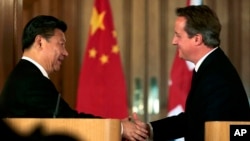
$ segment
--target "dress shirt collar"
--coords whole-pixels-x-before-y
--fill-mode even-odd
[[[212,53],[212,52],[218,48],[217,46],[216,48],[215,48],[202,57],[196,64],[195,67],[195,71],[197,72],[200,66],[207,56]]]
[[[26,56],[23,56],[22,59],[26,60],[34,64],[42,73],[45,77],[49,79],[49,78],[48,74],[42,66],[38,63],[32,59]]]

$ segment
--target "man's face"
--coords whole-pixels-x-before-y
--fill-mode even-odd
[[[54,72],[60,70],[60,67],[65,57],[68,56],[68,53],[65,47],[65,45],[66,39],[64,34],[61,30],[57,29],[55,29],[54,34],[52,37],[47,40],[45,39],[43,40],[44,58],[45,70],[49,73]]]
[[[175,33],[172,42],[172,44],[176,46],[178,50],[179,56],[181,58],[190,61],[192,61],[191,57],[194,52],[194,40],[193,38],[189,38],[187,32],[183,29],[185,29],[186,21],[185,17],[177,17],[176,22],[175,20],[175,25],[174,29]]]

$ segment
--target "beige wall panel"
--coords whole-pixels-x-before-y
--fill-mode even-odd
[[[13,39],[9,39],[8,43],[7,41],[6,43],[6,36],[14,37],[13,36],[13,31],[10,29],[13,28],[13,22],[10,17],[12,17],[11,13],[13,13],[13,11],[10,11],[13,9],[13,5],[11,5],[13,2],[13,0],[9,1],[5,0],[1,0],[3,1],[0,1],[0,21],[1,19],[0,26],[0,81],[1,79],[0,86],[0,91],[1,91],[8,74],[12,68],[13,64],[12,63],[12,56],[11,56],[13,52],[12,49],[12,43]],[[8,15],[10,19],[6,19],[8,18]],[[3,21],[7,21],[8,22],[3,22]],[[7,59],[6,57],[7,54]],[[5,14],[6,12],[6,16]],[[10,24],[7,24],[8,23]],[[8,27],[9,26],[11,27]]]
[[[48,0],[48,4],[50,5],[49,8],[49,14],[56,15],[60,18],[61,9],[62,9],[61,5],[59,3],[62,1],[60,0]]]
[[[79,49],[79,54],[78,59],[80,63],[79,65],[81,66],[82,65],[82,61],[84,57],[84,52],[87,45],[88,37],[89,39],[88,34],[90,26],[90,21],[92,13],[92,11],[94,4],[94,0],[80,0],[79,3],[79,12],[78,16],[79,20],[79,31],[80,31],[79,35],[80,35],[78,39],[79,40],[78,42],[80,46]]]
[[[145,22],[146,18],[145,11],[145,5],[144,0],[136,0],[132,2],[132,12],[133,10],[132,17],[132,34],[131,39],[132,37],[131,43],[132,41],[132,47],[131,51],[132,55],[132,65],[133,67],[131,71],[133,72],[134,76],[138,76],[142,78],[144,77],[145,71],[145,45],[146,47],[145,40],[145,33],[146,35],[145,29],[146,31]]]
[[[77,6],[79,5],[79,0],[67,1],[69,0],[61,0],[62,6],[62,10],[61,15],[63,20],[67,23],[68,27],[66,35],[67,40],[66,45],[67,50],[69,54],[70,55],[66,58],[62,67],[62,71],[60,71],[62,74],[61,78],[61,82],[58,84],[61,84],[61,91],[59,91],[70,105],[73,108],[75,108],[75,103],[76,97],[79,72],[79,67],[78,56],[78,50],[79,46],[77,43],[78,36],[79,30],[75,27],[79,27],[78,16],[79,11]]]
[[[168,70],[167,74],[170,75],[170,73],[173,61],[176,51],[176,47],[172,45],[172,41],[174,34],[174,27],[176,16],[175,12],[176,8],[181,7],[187,6],[186,5],[186,1],[180,0],[175,0],[175,2],[171,1],[168,1],[168,5],[167,9],[168,9],[167,13],[168,17],[168,26],[167,24],[168,28],[168,39],[166,40],[167,42],[167,53],[168,53],[167,55],[168,59],[167,57],[168,63],[167,61],[168,66]]]
[[[124,27],[126,26],[124,22],[125,18],[127,18],[128,17],[124,17],[124,12],[128,11],[125,9],[124,8],[124,1],[118,0],[110,0],[110,5],[112,13],[113,19],[114,29],[116,30],[117,34],[117,41],[120,48],[121,58],[122,63],[123,65],[125,61],[124,56],[125,50],[126,50],[124,46],[125,39],[124,38],[124,34],[122,33],[124,33],[126,29]]]
[[[31,18],[37,15],[38,14],[42,14],[42,12],[41,12],[43,8],[43,7],[40,6],[41,0],[36,0],[35,2],[34,0],[32,7],[29,8],[33,11],[29,11],[32,12],[31,15],[31,17],[29,18]]]
[[[160,49],[161,51],[160,40],[160,12],[160,1],[158,0],[154,1],[152,0],[148,0],[147,5],[147,15],[146,19],[147,23],[146,26],[148,31],[146,34],[146,44],[145,48],[146,54],[144,55],[148,56],[145,59],[147,65],[145,69],[147,69],[147,78],[148,100],[148,119],[146,120],[150,121],[155,120],[159,118],[159,114],[150,113],[150,112],[154,112],[154,104],[158,103],[155,100],[155,98],[158,94],[158,101],[160,98],[160,91],[156,92],[157,94],[156,96],[154,93],[154,85],[157,85],[159,91],[161,89],[160,86],[161,80],[160,73],[160,69],[161,65],[160,64],[161,54]],[[155,78],[157,82],[152,82],[154,81]],[[155,84],[152,83],[157,83]]]
[[[250,54],[249,56],[250,50],[250,44],[249,46],[250,36],[250,1],[248,0],[247,1],[243,1],[245,2],[241,4],[242,6],[242,23],[241,27],[242,27],[241,31],[242,33],[242,37],[240,42],[242,42],[242,61],[242,73],[242,79],[247,92],[248,92],[248,96],[250,99]]]
[[[132,6],[132,1],[134,0],[125,0],[123,4],[124,11],[122,17],[123,15],[123,26],[120,28],[124,29],[119,31],[119,29],[118,28],[118,32],[123,31],[124,42],[121,45],[122,51],[123,49],[122,57],[125,75],[125,77],[127,85],[127,89],[128,95],[127,94],[128,99],[131,99],[133,95],[133,85],[130,84],[134,81],[132,77],[131,78],[132,74],[131,68],[133,68],[132,63],[132,51],[131,51],[133,47],[132,45],[132,41],[133,39],[131,38],[133,30],[132,32],[132,28],[133,26],[132,23],[133,19],[132,16],[133,16],[132,12],[133,7]],[[129,101],[128,104],[130,108],[129,110],[131,111],[132,109],[132,100],[127,100]]]
[[[162,0],[160,2],[160,24],[159,28],[160,32],[160,38],[159,36],[160,42],[160,86],[160,112],[159,117],[165,117],[167,112],[166,107],[167,103],[168,87],[168,62],[168,53],[169,55],[168,48],[168,43],[167,41],[169,36],[169,31],[168,26],[169,22],[168,17],[168,1]]]
[[[146,54],[147,64],[148,64],[146,68],[149,76],[149,79],[154,76],[158,78],[159,78],[160,60],[160,33],[159,35],[160,27],[160,6],[159,0],[154,1],[150,0],[148,0],[147,7],[148,11],[146,16],[147,24],[146,24],[148,32],[146,34],[146,46],[145,44]]]
[[[222,26],[221,35],[220,34],[221,41],[221,45],[220,47],[224,50],[227,55],[228,53],[229,48],[228,41],[228,34],[229,34],[227,29],[230,27],[228,27],[229,25],[229,21],[228,17],[229,17],[228,13],[229,9],[227,8],[220,8],[223,7],[228,7],[228,0],[220,0],[215,2],[216,6],[213,6],[210,8],[214,9],[217,14]]]
[[[241,6],[240,4],[241,0],[236,1],[232,0],[230,0],[229,3],[228,7],[229,9],[228,13],[229,15],[228,38],[229,38],[228,43],[229,47],[228,54],[232,62],[235,66],[239,73],[241,72],[241,62],[240,64],[241,58],[241,51],[242,45],[240,39],[242,38],[241,29],[242,28],[241,25]]]
[[[131,32],[131,68],[130,73],[131,71],[131,77],[129,81],[129,82],[131,89],[130,91],[132,95],[131,99],[132,97],[133,99],[133,93],[135,89],[135,85],[136,85],[135,81],[137,78],[140,82],[142,86],[142,93],[144,100],[146,96],[146,89],[145,87],[147,83],[145,78],[146,73],[145,50],[146,43],[145,42],[146,30],[145,19],[146,21],[145,8],[145,0],[133,0],[131,4],[132,4],[132,18],[131,25],[132,23]],[[143,109],[147,108],[144,103],[144,107]],[[144,102],[146,102],[145,99]]]
[[[40,7],[38,8],[41,8],[41,13],[43,14],[47,14],[45,15],[50,14],[51,14],[50,8],[51,9],[53,9],[53,5],[51,4],[53,0],[52,1],[50,0],[40,0],[38,5],[36,5]]]
[[[15,13],[20,11],[21,7],[20,3],[16,0],[1,0],[0,5],[0,18],[1,21],[0,26],[0,82],[0,91],[1,91],[4,84],[7,78],[7,77],[16,63],[16,56],[18,56],[18,53],[16,49],[19,42],[17,41],[20,41],[17,34],[20,31],[15,29],[20,26],[18,21],[16,20],[20,20],[19,14]]]

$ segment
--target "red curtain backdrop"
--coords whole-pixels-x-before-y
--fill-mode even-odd
[[[110,5],[108,0],[95,0],[92,13],[90,24],[89,37],[83,60],[82,66],[79,77],[77,98],[76,107],[77,110],[82,112],[89,113],[106,118],[123,118],[128,116],[127,96],[125,79],[122,67],[120,56],[120,50],[117,41],[117,35],[114,28],[111,9]]]

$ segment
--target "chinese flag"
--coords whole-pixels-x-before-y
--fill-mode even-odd
[[[126,89],[126,85],[121,62],[120,57],[120,51],[119,47],[117,43],[117,35],[115,31],[112,19],[112,15],[110,6],[108,0],[95,0],[90,23],[90,27],[88,35],[89,37],[79,78],[78,87],[78,92],[77,96],[76,109],[79,111],[92,114],[106,118],[118,118],[120,119],[128,116],[128,111]]]
[[[173,64],[171,70],[169,86],[169,92],[167,109],[168,111],[168,116],[176,115],[184,111],[185,107],[186,99],[190,89],[191,85],[192,75],[194,67],[194,65],[190,62],[184,60],[180,58],[179,59],[178,52],[176,52]],[[187,5],[200,5],[202,4],[202,0],[187,0]]]

